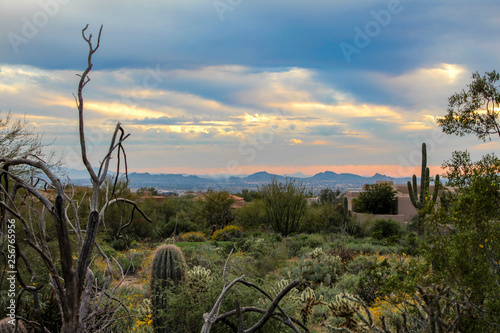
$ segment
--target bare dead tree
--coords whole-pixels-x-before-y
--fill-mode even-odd
[[[31,293],[35,301],[35,309],[39,307],[38,292],[41,287],[34,287],[25,282],[18,269],[22,263],[34,280],[35,274],[23,249],[30,246],[39,255],[47,269],[51,289],[58,305],[62,320],[61,332],[66,333],[105,331],[116,319],[115,315],[117,308],[123,305],[112,295],[117,287],[109,289],[110,275],[105,281],[103,285],[97,286],[94,274],[90,268],[94,246],[96,246],[106,260],[107,266],[110,272],[111,259],[106,256],[96,243],[97,232],[105,211],[111,205],[118,202],[128,204],[150,221],[136,203],[124,198],[109,197],[103,205],[99,206],[99,196],[101,187],[106,179],[111,159],[116,156],[117,167],[116,184],[121,163],[127,169],[126,157],[123,143],[128,137],[120,123],[116,124],[109,147],[96,172],[88,158],[85,131],[83,90],[90,81],[89,74],[93,67],[92,58],[99,47],[102,30],[101,25],[95,46],[92,34],[86,35],[88,24],[82,31],[82,36],[89,47],[87,67],[80,77],[77,94],[75,98],[78,114],[81,157],[91,179],[90,212],[84,230],[78,216],[78,205],[73,200],[73,193],[65,189],[60,179],[51,170],[48,164],[34,155],[15,157],[0,156],[0,211],[1,215],[0,248],[4,248],[6,234],[5,227],[9,218],[18,221],[25,239],[16,239],[16,264],[17,278],[21,287],[17,296],[18,300],[25,291]],[[21,167],[30,167],[36,169],[47,178],[46,185],[55,190],[55,196],[46,195],[31,181],[17,174],[15,169]],[[55,227],[58,251],[50,251],[48,244],[46,231],[48,223],[53,223]],[[40,318],[37,323],[27,320],[24,322],[33,324],[46,331]],[[72,240],[76,235],[76,247]],[[23,240],[23,246],[18,245]]]
[[[243,280],[244,276],[241,276],[233,281],[223,289],[212,309],[210,313],[204,314],[204,324],[200,333],[209,333],[213,325],[220,321],[225,321],[232,316],[237,316],[237,333],[251,333],[259,331],[266,322],[271,319],[279,321],[291,328],[294,332],[301,333],[297,326],[301,327],[305,332],[310,331],[303,324],[287,315],[279,305],[280,300],[289,292],[300,284],[300,280],[294,280],[279,292],[274,299],[269,294],[253,283]],[[218,315],[220,305],[226,293],[238,283],[239,283],[254,289],[271,301],[268,309],[263,309],[255,307],[240,307],[239,302],[235,301],[235,309]],[[247,312],[252,312],[259,313],[263,315],[258,322],[246,330],[243,325],[242,314]],[[277,308],[278,312],[275,311]]]

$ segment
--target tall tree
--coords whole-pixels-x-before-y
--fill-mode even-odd
[[[496,135],[500,136],[500,127],[498,122],[500,95],[500,88],[497,83],[500,79],[500,74],[494,70],[482,76],[477,72],[472,75],[473,82],[467,86],[469,90],[456,93],[449,98],[448,114],[438,120],[438,125],[442,127],[443,131],[448,134],[454,134],[462,136],[466,134],[474,134],[481,140],[486,141],[492,135]]]
[[[458,296],[452,300],[458,306],[466,308],[464,317],[460,319],[461,332],[497,332],[500,328],[500,187],[500,159],[494,155],[486,155],[478,162],[472,161],[468,152],[454,152],[452,158],[442,166],[447,170],[445,176],[449,181],[448,185],[453,188],[453,191],[444,190],[441,203],[435,214],[426,219],[426,241],[422,243],[426,248],[424,255],[432,265],[432,271],[435,279],[454,289]]]
[[[286,179],[284,183],[279,182],[274,177],[271,183],[260,187],[260,190],[266,213],[267,221],[271,226],[275,232],[279,233],[284,236],[286,236],[293,232],[298,231],[307,205],[306,190],[304,186],[295,184],[295,179]]]
[[[202,210],[207,222],[209,227],[215,226],[217,228],[222,228],[230,223],[234,220],[235,216],[232,207],[235,201],[233,197],[227,192],[223,191],[219,192],[210,191],[202,197]]]
[[[107,153],[102,158],[97,173],[88,157],[84,121],[84,106],[83,89],[90,82],[89,73],[93,67],[92,58],[99,47],[102,27],[99,32],[96,45],[93,44],[92,34],[86,35],[87,25],[82,31],[82,36],[88,46],[87,68],[80,77],[76,101],[78,111],[79,139],[81,150],[81,157],[91,179],[90,211],[86,223],[80,221],[77,204],[73,203],[71,191],[67,191],[58,177],[51,171],[50,166],[34,154],[23,156],[0,156],[0,205],[2,212],[0,228],[0,247],[5,256],[7,224],[14,220],[24,235],[15,242],[17,280],[20,286],[17,299],[25,292],[33,293],[33,299],[37,302],[39,288],[25,282],[25,277],[20,274],[21,262],[30,273],[32,282],[37,280],[31,265],[33,258],[28,259],[24,252],[27,247],[31,247],[40,257],[47,269],[49,284],[60,310],[62,323],[61,333],[73,333],[101,331],[113,323],[116,309],[113,305],[112,291],[106,290],[108,280],[102,285],[96,287],[93,271],[89,268],[99,226],[105,211],[109,206],[118,202],[125,202],[142,212],[133,201],[113,195],[113,189],[109,191],[110,195],[103,205],[99,203],[99,194],[106,179],[111,159],[116,157],[117,165],[117,178],[121,165],[126,164],[123,143],[127,137],[120,123],[116,124]],[[54,190],[54,195],[48,195],[44,193],[30,181],[17,175],[15,171],[16,167],[31,167],[44,174],[47,180],[46,185]],[[46,230],[52,222],[56,231],[57,251],[48,245]],[[44,330],[43,323],[38,322],[38,329]],[[102,297],[96,298],[98,292]],[[107,258],[103,251],[99,252]]]

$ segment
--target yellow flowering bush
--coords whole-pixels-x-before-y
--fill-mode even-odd
[[[217,241],[229,241],[234,239],[235,238],[239,238],[243,236],[243,231],[241,227],[233,225],[228,225],[222,229],[215,231],[212,236],[212,240]]]
[[[183,241],[190,242],[203,242],[206,240],[206,236],[205,233],[200,232],[196,231],[191,231],[193,232],[188,232],[181,235],[180,237]]]

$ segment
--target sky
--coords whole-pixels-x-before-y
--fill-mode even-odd
[[[99,28],[103,25],[100,47],[94,55],[90,81],[84,89],[87,144],[92,163],[96,166],[103,158],[116,123],[120,122],[130,136],[125,142],[129,171],[159,173],[217,174],[249,174],[260,171],[284,175],[299,172],[310,175],[325,171],[348,172],[368,176],[378,173],[394,176],[420,174],[421,142],[426,142],[431,173],[441,173],[440,165],[456,150],[468,149],[475,159],[500,149],[499,139],[483,142],[472,136],[460,137],[444,135],[435,121],[446,113],[449,96],[467,87],[474,72],[484,73],[498,68],[500,21],[500,3],[496,0],[463,1],[459,0],[309,0],[189,0],[179,1],[163,0],[123,1],[93,0],[2,0],[0,6],[0,117],[4,118],[9,111],[16,117],[25,118],[36,133],[42,133],[44,142],[59,155],[66,167],[84,169],[79,157],[77,111],[73,94],[77,92],[79,76],[87,66],[88,46],[82,37],[82,29],[88,24],[87,37],[91,32],[95,46]]]

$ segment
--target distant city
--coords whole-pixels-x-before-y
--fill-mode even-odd
[[[405,184],[412,178],[408,177],[396,178],[376,173],[373,177],[366,177],[349,173],[338,173],[327,171],[311,176],[298,173],[287,175],[277,175],[264,172],[259,172],[249,175],[229,175],[225,174],[213,175],[164,174],[137,173],[133,172],[128,174],[129,183],[129,187],[133,190],[143,187],[153,187],[161,193],[181,193],[189,191],[223,190],[232,193],[240,192],[245,189],[252,190],[257,190],[259,186],[269,184],[274,177],[280,182],[285,182],[286,179],[294,179],[297,184],[301,184],[315,192],[319,192],[321,189],[328,188],[342,190],[360,188],[365,184],[371,184],[377,181],[391,181],[395,184]],[[66,178],[76,185],[86,186],[90,186],[90,181],[86,171],[70,169],[65,169],[64,173]]]

